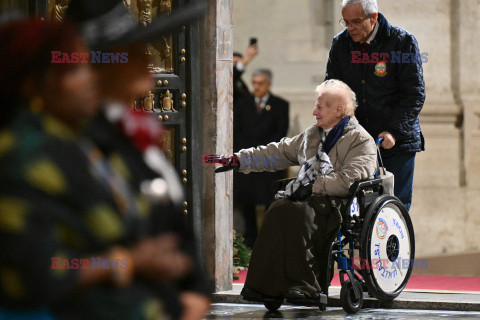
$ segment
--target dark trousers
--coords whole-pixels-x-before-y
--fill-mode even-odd
[[[277,200],[272,203],[267,212],[253,249],[245,286],[271,296],[283,295],[290,287],[300,287],[309,291],[318,292],[327,290],[326,281],[326,261],[329,245],[337,233],[341,224],[340,218],[325,211],[326,215],[317,213],[305,202],[292,202],[288,200]]]
[[[273,182],[283,178],[284,176],[284,171],[280,171],[276,172],[266,172],[245,174],[241,173],[234,173],[234,206],[239,209],[245,224],[245,231],[243,235],[245,240],[245,244],[252,248],[256,240],[258,232],[257,228],[256,209],[256,205],[264,205],[268,208],[274,198],[275,192],[273,191],[271,186]]]
[[[244,234],[244,243],[251,248],[253,248],[255,242],[258,234],[257,228],[256,209],[256,205],[253,203],[242,203],[238,205],[238,209],[239,208],[243,217],[245,225],[244,224],[245,229]]]
[[[411,205],[412,200],[413,186],[414,169],[415,163],[415,157],[416,153],[406,153],[383,159],[383,162],[386,169],[394,174],[394,193],[404,205],[407,210],[409,210]]]

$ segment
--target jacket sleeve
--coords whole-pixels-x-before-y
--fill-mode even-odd
[[[425,99],[425,86],[423,76],[423,70],[421,58],[417,41],[413,35],[407,35],[401,49],[401,53],[411,53],[411,63],[399,63],[397,74],[398,96],[398,102],[395,107],[394,115],[387,129],[398,140],[406,139],[406,135],[410,135],[414,133],[414,129],[415,121],[423,106]]]
[[[347,196],[351,185],[356,181],[357,181],[369,178],[373,176],[376,168],[376,149],[374,141],[371,137],[357,133],[356,137],[349,145],[340,147],[348,150],[344,158],[342,167],[338,170],[326,175],[318,175],[315,180],[313,187],[313,194],[326,194],[334,196]]]
[[[253,172],[258,172],[267,171],[272,172],[286,169],[292,166],[299,165],[297,157],[300,148],[302,144],[304,133],[303,133],[291,138],[284,138],[279,142],[272,142],[265,146],[261,146],[243,149],[236,153],[240,160],[240,166],[239,171],[246,174]]]
[[[235,82],[239,80],[244,71],[245,70],[239,70],[237,66],[234,66],[233,69],[233,80],[235,85]]]
[[[243,132],[244,129],[242,125],[242,110],[244,107],[244,97],[240,97],[240,98],[235,101],[234,100],[233,113],[233,117],[234,137],[233,135],[234,142],[234,146],[237,148],[243,148],[245,144],[245,136]]]
[[[336,79],[341,80],[341,76],[339,63],[336,58],[338,49],[338,45],[337,43],[338,41],[335,37],[332,42],[332,46],[331,46],[327,63],[325,78],[324,80]]]

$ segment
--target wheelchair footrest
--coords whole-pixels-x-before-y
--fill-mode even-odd
[[[328,296],[326,294],[320,293],[319,301],[321,305],[322,304],[327,305],[328,301]]]

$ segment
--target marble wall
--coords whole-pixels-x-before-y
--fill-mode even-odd
[[[413,0],[395,1],[379,0],[379,11],[385,15],[389,22],[409,30],[417,38],[421,52],[428,52],[428,61],[424,66],[427,98],[420,117],[422,127],[426,140],[426,151],[417,155],[414,185],[414,200],[411,211],[416,233],[417,256],[480,250],[480,165],[480,44],[478,33],[480,26],[480,0]],[[341,16],[341,0],[233,0],[233,49],[244,53],[250,37],[258,37],[259,54],[248,66],[243,79],[248,83],[253,70],[262,67],[270,68],[274,74],[272,91],[291,101],[291,114],[290,135],[294,135],[313,122],[314,87],[323,81],[328,53],[332,37],[343,28],[337,23]]]
[[[233,93],[232,76],[232,50],[233,46],[232,37],[232,0],[209,0],[210,6],[207,16],[201,24],[200,31],[200,54],[201,60],[200,67],[202,130],[201,145],[202,153],[215,154],[229,154],[233,147],[233,120],[232,97]],[[216,291],[228,290],[232,288],[233,240],[232,230],[233,226],[233,206],[232,187],[233,176],[232,172],[214,174],[214,167],[202,167],[202,194],[203,256],[208,276]]]

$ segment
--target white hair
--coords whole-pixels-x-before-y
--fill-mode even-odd
[[[267,69],[257,69],[252,73],[252,77],[261,76],[265,76],[268,83],[271,83],[273,78],[271,70]]]
[[[370,15],[378,12],[378,9],[377,0],[343,0],[342,3],[342,7],[346,7],[355,4],[361,4],[362,7],[365,14]]]
[[[351,117],[354,116],[355,111],[357,107],[356,95],[354,91],[346,84],[342,81],[335,79],[330,79],[317,86],[315,90],[316,94],[320,94],[324,92],[328,92],[336,97],[336,99],[341,99],[342,102],[345,102],[343,110],[341,117],[343,118],[347,116]]]

